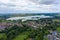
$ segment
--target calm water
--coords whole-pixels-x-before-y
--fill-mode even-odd
[[[50,16],[40,15],[34,15],[36,16],[31,16],[19,17],[13,17],[6,19],[9,20],[13,20],[24,19],[22,20],[27,19],[25,20],[30,19],[34,19],[45,18],[50,18],[54,16]]]

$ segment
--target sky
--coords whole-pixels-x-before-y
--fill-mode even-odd
[[[60,13],[60,0],[0,0],[0,14],[3,13]]]

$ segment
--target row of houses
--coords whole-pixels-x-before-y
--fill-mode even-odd
[[[45,26],[47,24],[44,22],[39,22],[39,23],[35,21],[29,20],[31,21],[27,21],[24,23],[23,21],[22,23],[18,21],[14,22],[15,21],[5,22],[0,22],[0,30],[4,30],[4,28],[9,27],[16,25],[20,27],[23,27],[23,23],[24,24],[30,27],[30,26],[35,28],[41,26]]]
[[[54,31],[50,30],[50,34],[47,35],[47,39],[50,40],[60,40],[60,33],[55,30]]]

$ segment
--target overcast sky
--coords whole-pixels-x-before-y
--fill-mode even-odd
[[[60,0],[0,0],[0,14],[3,13],[60,13]]]

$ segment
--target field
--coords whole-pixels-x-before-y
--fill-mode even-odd
[[[7,40],[7,37],[5,33],[0,33],[0,40],[3,40],[1,39],[6,40]]]
[[[60,32],[60,27],[59,28],[58,26],[57,31]]]

